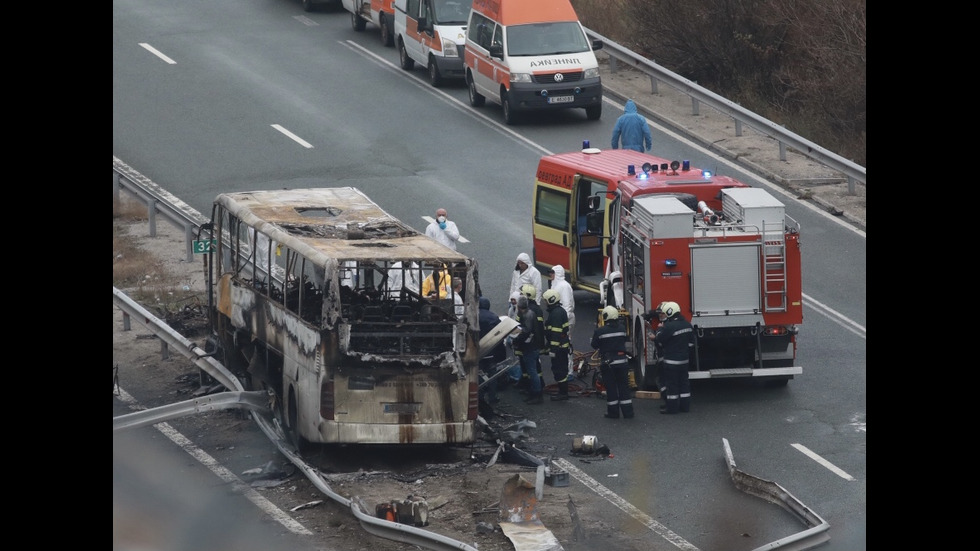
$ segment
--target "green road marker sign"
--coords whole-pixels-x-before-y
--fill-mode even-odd
[[[192,242],[194,254],[206,254],[211,252],[217,245],[217,238],[209,240],[195,240]]]

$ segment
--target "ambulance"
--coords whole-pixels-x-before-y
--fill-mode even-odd
[[[353,29],[358,32],[365,31],[368,22],[380,28],[380,36],[383,46],[394,46],[394,0],[343,0],[342,5],[351,15],[351,21]]]
[[[440,86],[448,79],[462,79],[464,75],[463,66],[463,55],[466,25],[471,7],[471,0],[395,0],[395,11],[394,22],[395,44],[399,56],[400,66],[407,71],[414,69],[416,63],[426,67],[430,83],[436,87]]]
[[[473,0],[468,25],[464,52],[465,80],[468,87],[470,104],[474,107],[482,107],[487,99],[502,106],[504,121],[509,124],[518,123],[520,112],[574,108],[584,108],[588,120],[599,120],[602,110],[602,84],[594,51],[602,47],[602,40],[590,41],[569,0]]]

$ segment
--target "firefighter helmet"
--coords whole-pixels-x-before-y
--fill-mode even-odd
[[[619,315],[619,310],[615,307],[610,305],[603,308],[602,313],[603,320],[606,321],[618,319]]]
[[[524,284],[521,288],[521,294],[522,294],[531,300],[536,300],[536,289],[534,285],[530,284]]]
[[[560,301],[560,296],[558,292],[552,288],[548,290],[543,293],[543,298],[547,305],[552,306],[558,304]]]
[[[672,317],[680,312],[680,306],[676,302],[666,301],[660,304],[656,310],[658,314],[662,313],[668,318]]]

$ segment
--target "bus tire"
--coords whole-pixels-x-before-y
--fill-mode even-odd
[[[300,454],[308,452],[312,447],[310,442],[300,435],[298,427],[298,412],[296,402],[296,395],[294,389],[290,387],[288,395],[288,401],[286,405],[287,412],[286,417],[286,429],[289,440]]]

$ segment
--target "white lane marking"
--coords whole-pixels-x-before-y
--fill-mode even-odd
[[[173,60],[160,52],[151,46],[147,43],[139,43],[140,46],[152,53],[164,61],[169,64],[176,64],[176,61]]]
[[[802,295],[806,302],[804,304],[816,310],[830,319],[835,323],[859,336],[863,339],[866,339],[866,328],[828,306],[818,301],[807,294]]]
[[[683,538],[638,509],[634,506],[592,478],[565,459],[559,458],[553,461],[561,468],[567,471],[580,482],[611,503],[678,548],[688,551],[700,551],[697,547],[683,539]]]
[[[314,148],[313,145],[300,138],[285,128],[278,124],[271,124],[272,127],[288,137],[292,139],[304,147],[308,149]]]
[[[312,532],[257,492],[208,454],[199,448],[183,435],[174,429],[168,423],[164,422],[152,426],[209,469],[216,475],[231,486],[233,490],[243,495],[260,509],[281,524],[291,532],[302,535],[312,535]],[[121,388],[117,387],[119,399],[129,405],[130,409],[137,410],[145,409],[130,395]]]
[[[422,216],[421,218],[427,222],[427,224],[430,223],[435,222],[433,218],[429,216]],[[461,242],[466,243],[471,242],[461,235],[458,241]]]
[[[432,87],[427,81],[414,78],[407,78],[408,82],[443,101],[460,112],[475,119],[501,134],[524,145],[534,152],[541,155],[550,155],[554,153],[529,139],[469,105],[469,103],[461,101],[453,97],[446,92]],[[370,58],[383,68],[394,74],[398,74],[403,78],[407,77],[406,72],[392,62],[377,55],[365,49],[354,41],[348,40],[338,42],[343,46],[356,50],[361,54]]]
[[[293,18],[307,26],[319,26],[318,23],[305,16],[295,16]]]
[[[846,480],[853,481],[856,479],[855,478],[818,455],[801,444],[795,443],[790,445],[795,448],[829,470]]]

